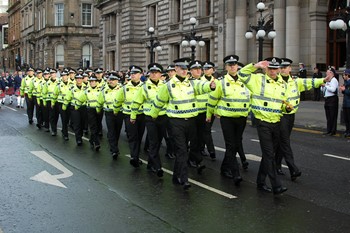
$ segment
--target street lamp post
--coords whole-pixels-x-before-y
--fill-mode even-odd
[[[346,31],[346,38],[347,36],[346,43],[346,68],[349,69],[350,69],[350,6],[347,6],[344,13],[344,9],[339,9],[337,13],[337,11],[335,11],[335,15],[333,19],[330,21],[329,26],[330,29],[335,30],[339,29],[340,30]]]
[[[161,51],[162,49],[161,45],[160,47],[160,42],[158,41],[156,37],[153,36],[154,34],[155,29],[153,27],[149,27],[148,31],[150,35],[150,46],[148,46],[150,53],[150,63],[154,63],[155,59],[154,60],[155,51]]]
[[[185,38],[181,43],[182,47],[185,47],[190,46],[191,48],[191,59],[192,61],[195,60],[195,54],[197,42],[200,47],[202,47],[206,44],[205,43],[202,39],[202,37],[201,35],[197,36],[196,35],[195,25],[197,21],[196,18],[192,17],[190,19],[190,23],[192,26],[190,33],[188,35],[184,35],[184,39]]]
[[[271,24],[265,25],[265,20],[262,14],[265,9],[265,5],[262,1],[257,4],[257,8],[260,13],[260,17],[259,17],[257,26],[254,26],[250,25],[248,30],[245,35],[246,39],[250,39],[253,38],[253,29],[256,33],[256,38],[258,41],[259,48],[258,53],[258,59],[260,62],[263,58],[263,43],[265,35],[267,34],[269,39],[273,39],[276,37],[276,33]]]

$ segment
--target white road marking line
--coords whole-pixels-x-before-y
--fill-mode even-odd
[[[251,139],[252,142],[261,142],[257,139]]]
[[[188,178],[189,182],[193,184],[208,190],[212,192],[216,193],[227,198],[232,199],[238,198],[238,197],[228,193],[222,191],[214,188],[202,183],[195,180]],[[169,173],[167,174],[173,175],[173,172],[170,170],[163,168],[162,168],[164,172]],[[147,161],[140,159],[143,163],[147,165],[148,163]],[[128,154],[125,155],[125,156],[130,158],[131,156]]]
[[[6,106],[2,106],[9,109],[13,111],[18,111],[16,109]],[[1,230],[0,232],[1,233]]]
[[[260,162],[261,161],[261,157],[258,156],[253,154],[246,154],[246,158],[249,160]],[[220,147],[216,147],[215,145],[215,150],[223,152],[225,152],[225,149]],[[282,167],[287,168],[288,168],[287,166],[282,164]],[[236,157],[237,155],[239,156],[237,152]]]
[[[350,161],[350,158],[338,156],[330,154],[323,154],[324,156],[336,158],[344,160],[346,160]]]

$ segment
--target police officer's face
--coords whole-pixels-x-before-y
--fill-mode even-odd
[[[94,81],[91,81],[89,82],[91,87],[96,87],[97,83],[97,82],[93,80]]]
[[[210,76],[214,73],[214,69],[213,68],[209,68],[209,70],[207,67],[205,70],[204,68],[204,73],[206,76]]]
[[[187,77],[188,68],[187,70],[187,68],[183,68],[179,66],[175,66],[175,68],[176,74],[183,78]]]
[[[50,76],[52,80],[56,80],[56,73],[51,73]]]
[[[228,63],[227,65],[226,63],[226,67],[225,65],[227,72],[231,75],[236,75],[236,74],[238,70],[238,64],[236,63]]]
[[[275,79],[276,79],[278,74],[280,71],[280,69],[279,68],[275,69],[277,68],[267,68],[266,71],[267,74],[270,78]]]
[[[44,77],[45,80],[47,80],[51,77],[50,76],[49,74],[45,74]]]
[[[158,81],[161,77],[161,72],[157,71],[151,71],[150,74],[150,76],[149,76],[152,81]]]
[[[28,71],[28,75],[31,76],[35,75],[34,74],[34,71]]]
[[[78,86],[82,84],[83,80],[83,78],[76,78],[75,81],[76,79],[76,83]]]
[[[117,85],[118,81],[119,80],[114,79],[110,79],[109,78],[108,83],[111,87],[115,87]]]
[[[139,82],[141,78],[141,73],[132,73],[131,76],[131,81],[135,82]]]
[[[170,78],[171,78],[176,75],[176,71],[175,70],[171,70],[167,72],[167,73],[169,77]]]
[[[66,75],[62,75],[61,78],[63,82],[67,82],[68,80],[68,76]]]
[[[290,74],[291,70],[291,66],[286,66],[288,67],[281,67],[280,72],[281,70],[281,75],[286,76],[288,76]]]
[[[202,72],[201,68],[193,68],[190,70],[192,77],[197,78],[199,78],[201,76]]]
[[[71,80],[75,79],[75,73],[70,73],[69,75],[70,79],[73,79]]]
[[[36,74],[36,77],[40,79],[42,78],[42,73],[40,72]]]

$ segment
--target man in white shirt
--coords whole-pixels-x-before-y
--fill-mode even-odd
[[[327,131],[323,134],[332,136],[336,135],[337,127],[338,106],[339,106],[338,92],[338,88],[339,84],[337,79],[334,77],[336,77],[336,73],[335,69],[330,67],[327,71],[325,81],[326,81],[325,86],[324,96],[325,100],[325,104],[324,106],[326,115],[327,123]]]

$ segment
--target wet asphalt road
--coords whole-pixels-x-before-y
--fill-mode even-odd
[[[281,177],[283,183],[289,190],[283,195],[275,196],[257,191],[255,183],[259,162],[255,161],[261,153],[255,128],[247,126],[244,136],[244,146],[246,154],[250,154],[249,169],[241,172],[244,180],[240,187],[235,187],[232,181],[220,176],[220,166],[223,156],[224,145],[218,120],[214,125],[213,134],[218,151],[216,162],[205,158],[206,169],[203,175],[198,175],[195,170],[190,170],[190,177],[202,186],[193,185],[187,193],[171,183],[171,175],[167,173],[161,180],[153,174],[146,171],[145,165],[136,170],[129,165],[128,148],[124,132],[120,141],[121,157],[114,162],[109,155],[105,134],[102,143],[102,150],[97,153],[92,151],[86,140],[81,148],[76,147],[73,134],[69,142],[64,142],[61,136],[53,137],[48,133],[39,130],[33,125],[28,125],[25,109],[15,109],[2,106],[0,110],[0,184],[0,231],[6,232],[350,232],[350,206],[349,141],[339,137],[325,137],[319,134],[295,131],[292,135],[292,145],[297,163],[302,171],[302,177],[295,182],[291,182],[288,174]],[[74,174],[68,177],[59,179],[66,188],[35,181],[30,178],[45,170],[52,175],[59,175],[61,171],[33,154],[34,151],[41,151],[57,161]],[[162,152],[163,167],[171,172],[173,161],[164,157]],[[229,198],[231,194],[238,198]],[[203,189],[202,184],[209,186]],[[328,155],[341,157],[336,158]]]

